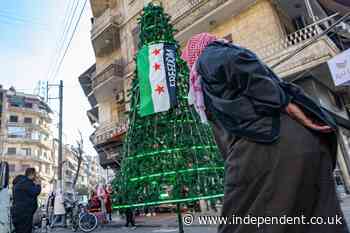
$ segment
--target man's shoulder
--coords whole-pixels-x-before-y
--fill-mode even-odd
[[[13,183],[14,186],[25,181],[27,177],[23,175],[17,175],[14,179],[12,183]]]

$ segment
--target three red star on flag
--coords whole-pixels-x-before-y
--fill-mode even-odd
[[[159,95],[165,92],[164,87],[163,85],[159,84],[158,84],[155,89],[155,90]]]
[[[153,66],[155,71],[160,70],[160,66],[161,67],[159,63],[155,63]]]
[[[160,51],[162,50],[158,49],[154,49],[152,52],[152,54],[156,56],[160,55]]]

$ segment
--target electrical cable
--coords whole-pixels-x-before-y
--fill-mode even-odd
[[[74,28],[73,33],[72,33],[69,41],[67,46],[61,59],[59,63],[55,73],[54,74],[53,79],[54,81],[58,74],[58,73],[63,62],[68,50],[76,32],[78,26],[82,15],[84,11],[87,1],[88,0],[85,0],[84,3],[84,4],[81,10],[77,21]]]

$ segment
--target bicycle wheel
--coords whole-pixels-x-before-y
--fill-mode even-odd
[[[94,230],[97,226],[98,223],[97,218],[95,215],[89,213],[85,213],[81,215],[79,219],[79,228],[84,232],[90,232]]]

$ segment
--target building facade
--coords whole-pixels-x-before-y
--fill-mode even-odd
[[[62,168],[63,174],[63,187],[65,191],[70,192],[74,191],[79,193],[81,195],[88,195],[92,190],[96,189],[97,184],[104,184],[104,180],[100,174],[102,169],[99,164],[96,156],[91,156],[84,154],[83,155],[79,170],[77,181],[73,191],[73,183],[77,173],[79,161],[77,155],[73,151],[70,145],[66,144],[63,148],[63,162]]]
[[[25,169],[29,167],[35,167],[42,181],[42,192],[40,197],[43,201],[52,188],[52,182],[55,177],[55,170],[54,163],[55,161],[53,149],[53,136],[50,126],[52,120],[50,115],[52,112],[46,103],[39,96],[18,92],[13,88],[6,90],[0,88],[0,159],[9,163],[11,181],[16,176],[24,173]]]
[[[79,81],[91,105],[88,116],[96,130],[91,136],[91,140],[100,157],[101,165],[106,168],[118,168],[121,158],[122,139],[127,129],[126,113],[129,108],[129,99],[127,93],[130,86],[135,66],[133,59],[137,48],[138,38],[138,32],[137,19],[141,12],[144,5],[150,2],[160,2],[168,14],[172,16],[172,23],[177,31],[175,36],[182,47],[191,36],[200,32],[209,32],[252,50],[278,74],[281,78],[299,83],[318,102],[336,114],[348,119],[348,111],[346,107],[350,100],[348,89],[335,87],[331,78],[326,61],[350,47],[350,28],[348,23],[344,22],[286,61],[278,65],[283,59],[288,57],[317,37],[350,9],[345,1],[301,0],[290,1],[284,0],[159,0],[155,1],[147,0],[90,0],[93,16],[92,20],[91,39],[96,57],[96,63],[79,77]],[[341,130],[340,150],[338,170],[350,191],[350,180],[349,171],[350,165],[347,134],[346,130]]]

